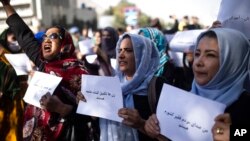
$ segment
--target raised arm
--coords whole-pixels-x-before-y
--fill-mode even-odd
[[[11,7],[10,0],[1,0],[1,4],[2,3],[7,16],[7,20],[6,21],[10,28],[13,32],[19,44],[30,59],[31,60],[35,63],[35,65],[41,69],[43,69],[43,63],[41,62],[40,51],[40,43],[35,39],[34,34],[28,26],[23,20],[16,12],[14,8],[12,6]]]
[[[6,11],[7,17],[8,17],[16,13],[15,9],[10,5],[10,0],[1,0],[1,2],[3,5],[4,10]]]

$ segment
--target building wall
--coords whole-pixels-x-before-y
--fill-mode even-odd
[[[95,10],[91,9],[81,9],[77,8],[76,1],[77,0],[23,0],[11,0],[11,3],[17,12],[24,20],[30,27],[36,33],[39,29],[44,28],[42,29],[52,26],[52,25],[59,24],[63,26],[67,26],[74,25],[73,21],[76,19],[80,21],[92,21],[96,18],[96,14]],[[6,14],[1,4],[0,5],[0,32],[4,30],[3,29],[7,28],[6,21]]]

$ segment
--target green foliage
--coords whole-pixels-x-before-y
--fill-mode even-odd
[[[138,19],[138,23],[139,27],[146,27],[150,26],[150,22],[151,18],[145,14],[143,14],[143,13],[139,15]]]
[[[113,27],[118,28],[116,27],[121,27],[125,29],[127,25],[126,24],[125,22],[124,9],[129,6],[135,6],[134,4],[130,3],[126,0],[121,0],[120,3],[119,2],[117,6],[112,7],[103,13],[105,13],[105,15],[113,15],[115,20],[114,19]],[[143,13],[140,13],[138,19],[138,25],[141,27],[149,26],[150,22],[150,17]]]

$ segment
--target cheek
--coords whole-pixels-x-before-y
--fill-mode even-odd
[[[60,50],[60,44],[58,42],[54,42],[53,44],[52,42],[53,48],[53,50],[57,52],[61,51]]]
[[[131,67],[135,67],[135,60],[134,55],[131,55],[129,61],[131,65]]]
[[[210,71],[210,75],[211,79],[216,75],[219,70],[219,68],[220,66],[218,61],[214,61],[208,68]]]

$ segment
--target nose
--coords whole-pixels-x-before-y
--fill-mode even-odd
[[[201,56],[198,57],[194,59],[194,63],[197,67],[201,67],[204,66],[204,60],[202,59],[205,59]]]
[[[47,42],[52,40],[48,37],[43,37],[43,42]]]
[[[124,52],[123,50],[119,52],[119,58],[121,59],[125,57]]]

